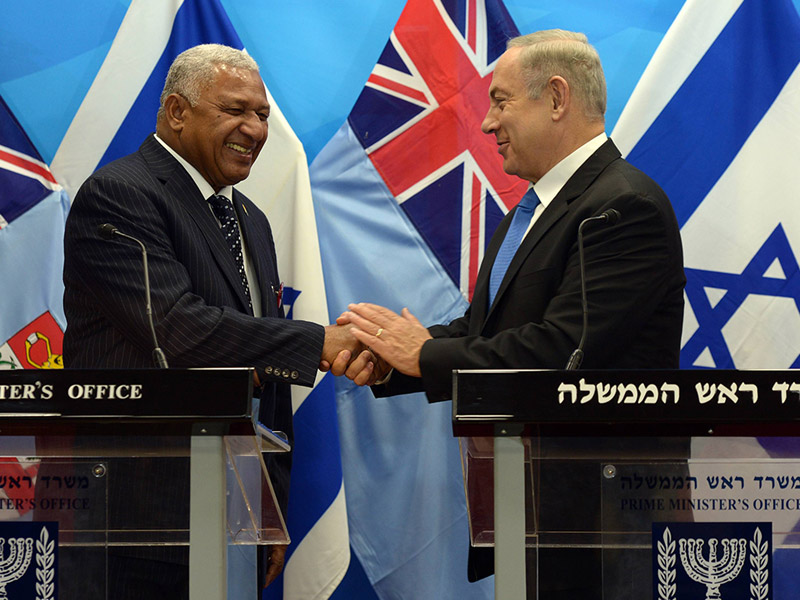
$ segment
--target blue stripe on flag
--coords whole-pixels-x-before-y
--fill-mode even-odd
[[[292,474],[287,519],[287,528],[292,539],[287,551],[287,562],[295,550],[335,499],[342,484],[342,467],[339,447],[338,426],[334,379],[331,374],[327,374],[317,384],[294,415],[295,440],[292,449]],[[262,594],[262,600],[281,600],[284,592],[284,577],[282,573]],[[351,556],[351,567],[345,577],[355,589],[372,590],[363,585],[363,568],[355,569]]]
[[[342,580],[327,600],[380,600],[377,595],[356,553],[351,548],[348,568]],[[281,600],[284,596],[284,578],[282,573],[271,585],[262,592],[261,600]]]
[[[302,438],[296,436],[292,450],[292,472],[298,476],[292,476],[288,512],[288,527],[294,543],[289,547],[289,554],[299,541],[304,538],[320,517],[330,506],[341,488],[342,470],[339,446],[338,428],[330,425],[337,423],[336,401],[333,375],[327,374],[310,393],[294,416],[295,430],[304,432]]]
[[[800,17],[790,1],[764,2],[760,0],[745,0],[687,79],[627,157],[629,161],[646,172],[662,186],[672,201],[680,226],[685,224],[726,169],[775,99],[800,60]],[[780,40],[781,52],[775,52],[776,40]]]
[[[176,56],[181,52],[196,45],[206,43],[218,43],[241,49],[243,45],[218,0],[186,0],[177,13],[170,38],[163,53],[98,165],[100,167],[116,159],[136,151],[147,135],[155,130],[156,114],[160,105],[160,97],[169,67]]]
[[[351,550],[349,566],[345,576],[328,600],[378,600],[378,597],[373,588],[356,553]]]

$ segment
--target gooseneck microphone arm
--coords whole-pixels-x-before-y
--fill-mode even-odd
[[[120,231],[112,224],[106,223],[99,226],[98,232],[103,239],[109,240],[117,236],[133,241],[140,246],[142,254],[142,258],[145,288],[146,313],[152,338],[153,350],[153,358],[157,367],[162,368],[168,368],[167,360],[158,342],[153,322],[147,253],[145,245],[138,239]]]
[[[585,219],[579,224],[578,231],[578,242],[579,264],[581,291],[582,313],[583,320],[581,337],[578,345],[569,358],[565,370],[575,370],[579,368],[583,360],[584,354],[583,350],[588,332],[588,305],[586,287],[585,266],[583,236],[583,231],[586,226],[601,222],[607,226],[615,225],[621,218],[621,213],[615,209],[608,209],[599,215]]]

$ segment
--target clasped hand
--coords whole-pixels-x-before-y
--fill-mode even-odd
[[[432,336],[416,317],[405,307],[400,315],[384,307],[367,303],[349,304],[348,309],[337,320],[337,325],[328,328],[340,328],[337,332],[347,336],[351,345],[342,349],[332,358],[323,351],[323,363],[319,366],[323,370],[329,370],[335,375],[345,375],[359,385],[370,385],[385,378],[392,368],[411,376],[421,377],[419,360],[422,347]],[[353,340],[361,346],[357,348],[352,347]],[[328,345],[327,327],[325,347]]]
[[[343,322],[338,324],[325,326],[325,337],[319,369],[323,371],[328,371],[337,376],[345,375],[359,385],[371,385],[381,377],[381,368],[376,368],[381,362],[366,346],[353,335],[354,326]]]

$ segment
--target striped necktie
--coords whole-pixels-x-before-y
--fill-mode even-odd
[[[219,195],[212,195],[208,200],[214,213],[218,220],[227,245],[236,263],[238,271],[248,302],[250,308],[252,311],[252,303],[244,263],[239,230],[233,205],[226,197]]]
[[[510,226],[499,250],[492,268],[489,285],[489,307],[493,304],[497,292],[508,268],[520,244],[529,225],[535,209],[540,201],[534,190],[530,188],[518,204]]]

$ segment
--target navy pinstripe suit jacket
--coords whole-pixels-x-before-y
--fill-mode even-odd
[[[212,212],[188,173],[151,134],[138,151],[102,167],[82,184],[67,219],[65,238],[64,302],[67,324],[64,342],[64,366],[71,368],[147,368],[153,366],[151,341],[146,318],[141,254],[137,246],[122,238],[101,239],[97,227],[107,222],[144,243],[148,251],[153,315],[157,336],[171,367],[255,366],[262,382],[260,420],[271,428],[292,434],[290,384],[313,385],[323,345],[324,327],[315,323],[285,320],[274,293],[280,285],[271,230],[264,214],[247,198],[235,190],[233,199],[248,251],[254,263],[261,292],[263,318],[251,316],[235,264]],[[288,487],[288,462],[270,472],[284,510]],[[185,397],[164,400],[192,403],[189,389]],[[183,497],[185,490],[174,488],[174,495]],[[170,485],[185,486],[185,480]]]

